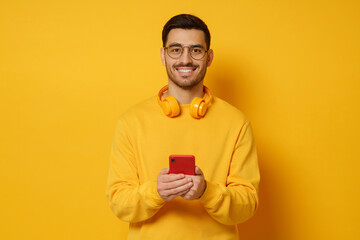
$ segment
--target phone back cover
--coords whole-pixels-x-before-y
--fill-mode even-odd
[[[169,158],[169,173],[173,173],[175,174],[182,173],[188,175],[195,175],[195,157],[192,155],[170,155]]]

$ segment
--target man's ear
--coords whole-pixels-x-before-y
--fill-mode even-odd
[[[161,60],[163,65],[165,66],[165,52],[164,48],[161,48],[160,50]]]
[[[212,49],[209,49],[207,55],[207,67],[209,67],[210,66],[212,62],[214,57],[214,53]]]

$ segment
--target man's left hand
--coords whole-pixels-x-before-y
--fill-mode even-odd
[[[185,200],[194,200],[198,199],[202,196],[205,191],[206,187],[206,182],[204,178],[204,176],[201,170],[197,165],[195,168],[195,175],[187,175],[186,177],[192,179],[193,185],[189,191],[185,194],[181,195]]]

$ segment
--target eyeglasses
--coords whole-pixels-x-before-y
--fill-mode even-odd
[[[167,51],[168,56],[174,59],[177,59],[181,57],[183,53],[185,48],[187,48],[189,49],[189,53],[192,58],[196,60],[200,60],[205,56],[208,51],[209,50],[205,50],[202,46],[187,46],[177,45],[173,45],[171,46],[163,48]]]

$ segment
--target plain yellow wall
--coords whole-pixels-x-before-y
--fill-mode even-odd
[[[201,17],[208,25],[212,34],[212,45],[215,55],[213,64],[208,70],[205,82],[215,95],[228,101],[243,111],[252,122],[257,143],[262,176],[260,195],[261,205],[255,217],[239,226],[241,239],[297,240],[312,239],[360,239],[359,200],[360,140],[360,1],[265,1],[50,1],[9,1],[0,1],[0,185],[0,239],[110,239],[125,239],[128,226],[111,213],[105,195],[109,153],[116,120],[121,113],[134,104],[155,94],[167,81],[166,72],[160,61],[161,31],[166,21],[175,14],[190,13]]]

